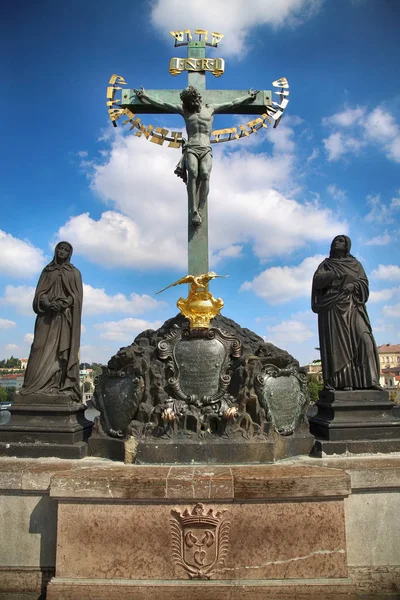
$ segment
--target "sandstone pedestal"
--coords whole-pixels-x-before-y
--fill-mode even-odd
[[[124,600],[167,599],[187,600],[286,599],[291,596],[300,599],[356,599],[355,586],[348,577],[345,538],[344,499],[350,492],[350,477],[343,471],[321,467],[281,465],[259,466],[115,466],[111,469],[99,466],[62,472],[53,476],[49,493],[58,505],[56,574],[48,586],[47,600],[109,600],[117,597]]]
[[[319,413],[309,419],[311,432],[316,438],[313,454],[317,456],[336,454],[381,453],[395,452],[400,450],[400,419],[394,415],[393,404],[390,400],[388,392],[383,390],[370,390],[338,391],[322,390],[316,404]]]
[[[39,394],[23,395],[16,393],[10,410],[11,418],[7,424],[0,426],[0,455],[4,456],[25,457],[44,457],[81,458],[87,455],[87,441],[92,429],[92,422],[84,417],[85,405],[72,401],[68,395],[51,395]]]

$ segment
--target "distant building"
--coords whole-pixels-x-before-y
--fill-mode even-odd
[[[400,366],[400,344],[397,345],[385,344],[378,347],[378,351],[381,368],[381,370],[384,368],[388,368]]]
[[[389,392],[391,399],[397,403],[400,403],[400,344],[397,345],[385,344],[378,347],[378,351],[380,363],[380,384]]]
[[[28,360],[28,358],[21,358],[20,361],[21,365],[21,369],[24,369],[25,370],[27,366]]]
[[[10,373],[12,374],[0,375],[0,386],[5,388],[12,387],[17,390],[21,388],[24,382],[24,374],[18,373]]]
[[[79,371],[80,381],[81,391],[82,389],[83,402],[86,404],[92,398],[94,391],[94,373],[93,369],[82,369]]]
[[[321,359],[317,359],[301,368],[306,370],[307,375],[308,379],[313,379],[322,382],[323,378],[322,371],[322,366]]]

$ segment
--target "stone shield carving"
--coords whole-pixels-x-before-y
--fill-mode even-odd
[[[299,422],[307,400],[306,387],[307,383],[306,376],[301,373],[295,368],[281,369],[271,364],[263,365],[262,371],[256,378],[255,387],[260,404],[263,407],[272,423],[275,430],[282,435],[291,435]]]
[[[168,382],[172,396],[189,404],[194,404],[198,406],[210,405],[216,402],[226,394],[230,381],[229,369],[232,357],[239,357],[241,353],[241,344],[238,339],[216,328],[211,328],[207,330],[192,330],[177,328],[158,344],[158,352],[161,360],[166,360],[170,375]]]
[[[210,579],[217,568],[224,564],[228,551],[230,522],[228,518],[228,510],[216,511],[212,508],[207,511],[203,504],[197,503],[190,512],[187,508],[183,511],[171,510],[171,517],[172,556],[176,564],[184,568],[190,579]]]
[[[116,376],[106,375],[100,376],[96,385],[95,398],[95,403],[96,407],[101,413],[101,425],[104,431],[112,437],[117,437],[121,438],[126,437],[130,423],[134,419],[143,395],[143,380],[141,377],[135,378],[124,373]]]

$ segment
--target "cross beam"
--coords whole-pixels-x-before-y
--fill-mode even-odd
[[[165,114],[166,111],[138,99],[133,89],[127,89],[123,88],[122,99],[118,106],[124,109],[126,108],[135,114]],[[265,90],[259,92],[256,99],[253,103],[229,108],[219,112],[218,114],[237,114],[252,115],[265,113],[265,106],[271,105],[271,91]],[[218,104],[232,101],[236,98],[248,94],[248,90],[201,90],[202,97],[204,104]],[[161,100],[174,104],[181,104],[180,96],[181,90],[171,89],[158,89],[146,90],[149,94],[156,96]]]
[[[202,209],[202,221],[200,226],[194,228],[191,219],[191,210],[189,202],[188,221],[188,273],[192,275],[207,273],[209,269],[208,246],[208,201]],[[206,90],[206,71],[188,70],[188,86],[194,86],[201,94],[203,104],[216,105],[229,103],[240,97],[246,97],[248,90]],[[221,114],[233,114],[260,115],[266,113],[266,106],[272,106],[272,91],[265,90],[259,92],[256,98],[250,102],[216,111]],[[134,89],[124,89],[119,107],[123,109],[128,109],[134,114],[159,114],[172,113],[172,111],[149,103],[137,97]],[[205,64],[206,52],[206,41],[199,39],[199,41],[188,41],[187,65]],[[175,106],[181,104],[180,94],[182,89],[173,89],[145,90],[149,95]],[[212,34],[217,36],[221,39],[221,34]]]

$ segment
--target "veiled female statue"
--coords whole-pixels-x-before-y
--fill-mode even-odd
[[[312,311],[318,314],[318,323],[322,366],[325,388],[339,390],[366,389],[381,389],[379,383],[379,359],[370,323],[365,304],[369,295],[368,279],[360,262],[350,254],[351,239],[344,235],[340,235],[333,238],[329,257],[319,265],[313,279],[312,294]]]
[[[81,274],[70,262],[73,249],[70,243],[63,241],[57,244],[54,253],[54,258],[43,270],[38,282],[33,302],[33,310],[37,315],[33,341],[24,380],[24,384],[19,393],[23,395],[34,394],[65,394],[77,401],[81,401],[81,395],[79,383],[79,356],[82,302],[83,296]]]

